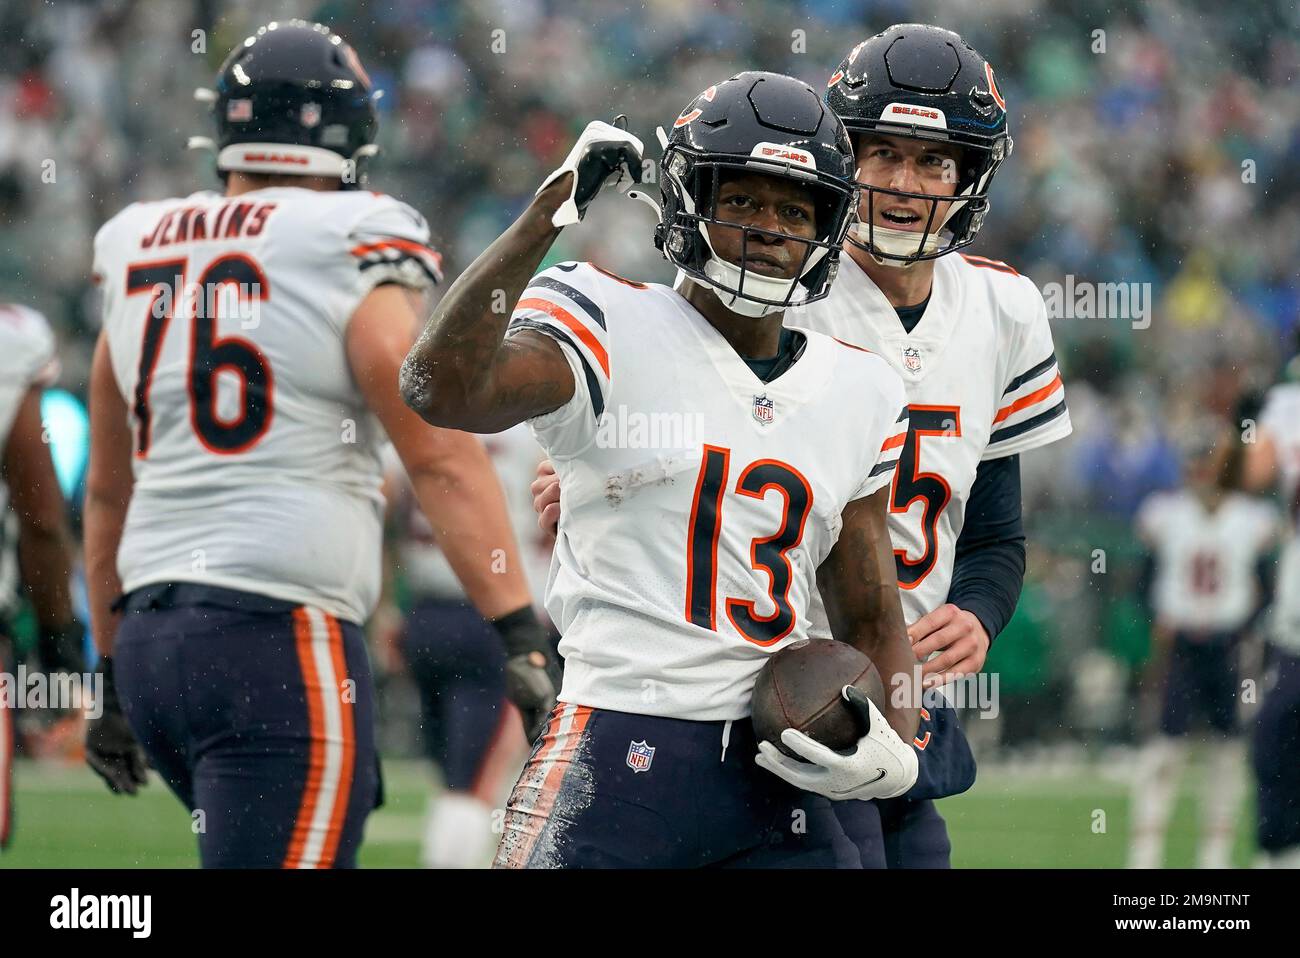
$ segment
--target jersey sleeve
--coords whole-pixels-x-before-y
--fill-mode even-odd
[[[528,421],[535,436],[550,457],[567,458],[579,454],[594,439],[609,396],[611,374],[605,297],[598,273],[587,264],[561,263],[542,272],[532,279],[512,313],[508,335],[532,329],[552,338],[558,343],[573,373],[574,395],[563,407]]]
[[[355,271],[354,294],[358,303],[377,286],[392,283],[419,291],[426,291],[442,281],[442,256],[429,245],[429,228],[423,216],[407,204],[385,195],[378,195],[350,231],[347,238],[349,256]]]
[[[909,418],[905,389],[900,378],[880,360],[879,362],[889,378],[882,377],[881,411],[877,421],[880,425],[873,438],[871,447],[874,452],[865,476],[856,490],[850,497],[850,501],[868,496],[891,483],[905,444],[908,430]]]
[[[1068,435],[1072,428],[1066,403],[1064,386],[1057,363],[1045,304],[1041,295],[1028,279],[1023,279],[1027,287],[1023,300],[1018,300],[1015,307],[1031,317],[1026,321],[1014,316],[1011,336],[1007,346],[1010,361],[1005,365],[1006,379],[999,397],[988,443],[981,459],[987,460],[1019,453],[1054,442]]]
[[[35,310],[22,306],[0,304],[0,439],[7,437],[20,404],[29,388],[50,386],[58,376],[59,368],[54,334],[44,316]]]

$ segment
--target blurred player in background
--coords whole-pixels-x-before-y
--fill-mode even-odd
[[[114,791],[133,793],[145,780],[137,739],[172,789],[203,823],[197,830],[203,866],[353,866],[366,815],[382,798],[374,743],[372,686],[361,629],[379,594],[382,507],[380,450],[385,432],[401,458],[436,536],[474,604],[500,631],[510,656],[511,694],[528,722],[538,724],[552,705],[558,676],[530,601],[496,477],[479,441],[462,433],[430,429],[402,404],[396,377],[417,325],[418,299],[439,277],[422,216],[392,197],[363,190],[357,166],[373,153],[376,118],[370,81],[352,49],[322,25],[291,21],[261,28],[228,56],[210,99],[218,128],[217,165],[226,190],[130,206],[99,230],[94,265],[104,296],[104,328],[95,351],[91,387],[92,445],[85,528],[94,639],[105,660],[106,711],[88,732],[88,760]],[[493,570],[493,554],[505,555],[505,572]]]
[[[1246,452],[1246,485],[1257,490],[1275,483],[1282,497],[1287,516],[1270,626],[1270,662],[1252,737],[1252,761],[1257,783],[1257,843],[1268,866],[1300,869],[1300,380],[1300,355],[1290,361],[1288,380],[1271,388],[1259,417],[1259,433]]]
[[[408,478],[396,457],[387,457],[385,491],[390,506],[386,551],[385,602],[376,613],[381,648],[392,651],[389,657],[405,663],[417,687],[421,708],[421,737],[426,753],[441,771],[444,789],[430,800],[421,853],[422,865],[433,868],[481,867],[489,863],[497,834],[492,829],[491,812],[504,802],[503,790],[516,776],[529,747],[506,693],[505,665],[507,654],[500,637],[471,603],[419,506]],[[533,519],[528,484],[543,454],[525,425],[482,438],[502,483],[530,589],[535,597],[544,596],[552,541],[540,533]],[[400,595],[404,616],[395,602]]]
[[[43,316],[25,306],[0,304],[0,551],[0,672],[13,677],[15,661],[9,618],[15,612],[20,582],[25,586],[36,614],[40,665],[45,672],[83,672],[83,628],[73,615],[69,584],[72,551],[65,506],[42,422],[41,395],[58,373],[54,336]],[[6,699],[24,693],[7,677],[8,695],[0,695],[0,851],[11,841],[14,820],[12,777],[16,727]]]
[[[911,667],[885,529],[886,496],[905,428],[901,382],[879,358],[820,334],[784,328],[784,309],[826,295],[853,209],[852,152],[845,129],[808,86],[787,76],[741,73],[697,95],[664,135],[656,245],[687,278],[677,290],[625,280],[586,263],[563,263],[533,275],[564,226],[575,223],[605,183],[641,178],[641,141],[605,123],[592,123],[522,216],[449,289],[403,368],[403,394],[430,421],[490,432],[527,420],[563,478],[565,505],[546,603],[561,631],[565,668],[561,703],[511,796],[496,862],[502,867],[859,865],[824,800],[899,794],[914,782],[916,707],[845,696],[871,718],[853,753],[837,753],[788,728],[782,741],[809,761],[790,758],[755,738],[749,716],[753,682],[769,653],[807,635],[810,596],[824,589],[835,637],[870,655],[886,681]],[[656,440],[604,429],[602,424],[632,415],[667,424]],[[501,300],[516,304],[511,322],[493,307]],[[845,409],[853,410],[856,430],[839,428]],[[791,829],[792,813],[808,827]]]
[[[1189,448],[1183,489],[1152,494],[1141,505],[1134,521],[1139,537],[1150,551],[1144,582],[1151,582],[1149,602],[1153,617],[1152,650],[1143,682],[1144,714],[1159,714],[1158,732],[1140,754],[1133,784],[1129,867],[1154,868],[1162,866],[1165,836],[1186,759],[1188,734],[1198,718],[1208,723],[1198,865],[1203,868],[1229,868],[1244,784],[1244,748],[1239,737],[1238,712],[1241,699],[1241,675],[1238,662],[1242,639],[1266,604],[1278,524],[1277,512],[1267,503],[1240,493],[1240,442],[1226,423],[1215,420],[1197,424]]]
[[[853,135],[861,196],[836,283],[827,299],[791,311],[789,322],[874,351],[901,376],[907,393],[909,425],[890,495],[889,529],[909,637],[927,689],[982,669],[991,641],[1011,619],[1023,582],[1025,546],[1021,514],[1019,454],[1068,436],[1071,428],[1043,298],[1033,283],[1005,264],[976,256],[948,255],[973,242],[987,212],[990,181],[1011,149],[1005,105],[987,62],[956,34],[938,27],[904,23],[856,45],[831,76],[826,101]],[[976,767],[952,706],[926,707],[914,744],[920,756],[920,778],[908,796],[872,803],[836,803],[836,811],[869,867],[947,867],[951,842],[933,800],[969,789]],[[560,496],[552,473],[544,472],[535,487],[543,528],[554,529]]]

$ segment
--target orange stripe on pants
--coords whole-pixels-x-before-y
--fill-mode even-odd
[[[315,664],[312,643],[312,627],[305,607],[299,607],[293,611],[295,642],[305,687],[311,739],[310,761],[305,788],[283,867],[288,869],[301,867],[303,853],[320,794],[325,768],[325,723],[322,704],[320,700],[320,683]]]

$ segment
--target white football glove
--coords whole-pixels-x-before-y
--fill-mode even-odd
[[[781,734],[782,744],[808,761],[802,762],[785,755],[772,742],[760,742],[757,764],[797,788],[818,794],[832,800],[894,798],[907,792],[917,780],[918,760],[914,747],[900,738],[863,691],[853,686],[845,686],[840,693],[863,719],[869,730],[858,742],[852,753],[834,751],[795,729],[787,728]]]
[[[640,139],[623,129],[601,121],[592,121],[585,129],[561,166],[550,174],[536,192],[539,193],[568,172],[574,174],[570,197],[553,213],[552,224],[558,228],[578,223],[589,205],[603,187],[613,184],[621,192],[626,192],[633,184],[641,181],[643,145]]]

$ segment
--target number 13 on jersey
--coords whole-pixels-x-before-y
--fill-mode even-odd
[[[761,646],[772,645],[791,633],[797,621],[789,597],[794,572],[787,553],[801,542],[814,497],[807,479],[794,467],[774,459],[760,459],[744,467],[736,482],[734,494],[762,500],[772,491],[782,496],[782,519],[775,533],[751,539],[750,555],[752,568],[766,572],[769,582],[767,596],[773,607],[771,615],[759,616],[755,602],[749,599],[729,597],[724,602],[725,613],[736,630],[747,640]],[[716,605],[718,546],[722,527],[732,452],[728,448],[705,445],[692,503],[687,542],[686,621],[716,632]]]

